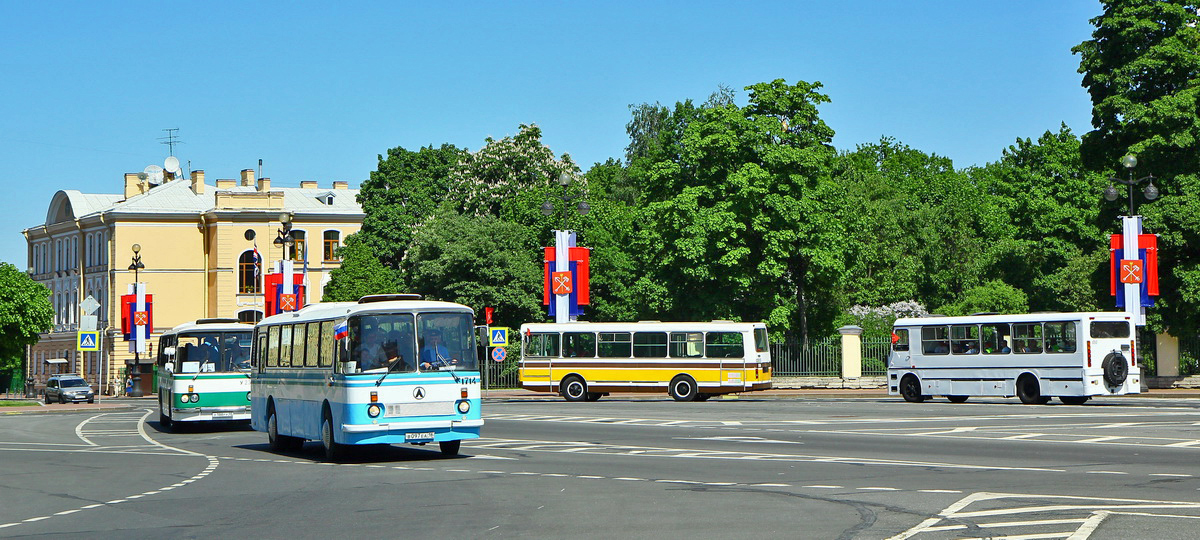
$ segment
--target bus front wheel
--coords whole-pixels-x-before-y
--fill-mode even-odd
[[[1050,397],[1042,396],[1040,390],[1040,384],[1035,376],[1026,373],[1017,380],[1017,395],[1021,402],[1025,404],[1045,404],[1049,402]]]
[[[334,461],[340,458],[344,453],[344,449],[343,445],[335,441],[333,431],[333,423],[329,412],[326,410],[322,416],[321,435],[321,440],[324,456],[326,461]]]
[[[670,382],[669,393],[675,401],[691,401],[695,400],[698,394],[698,389],[695,381],[691,376],[685,375],[678,375]]]
[[[916,376],[910,374],[904,377],[900,384],[900,392],[905,401],[915,403],[919,403],[925,401],[925,396],[922,395],[921,390],[920,383]]]
[[[1064,404],[1069,405],[1082,405],[1089,400],[1090,396],[1060,396],[1059,398]]]
[[[450,457],[458,456],[461,445],[461,440],[453,440],[451,441],[443,441],[439,442],[440,450],[443,456]]]
[[[946,397],[950,402],[955,403],[963,403],[967,401],[969,396],[961,395],[950,395]]]
[[[565,400],[569,402],[578,402],[587,401],[589,395],[586,382],[580,377],[576,376],[569,376],[562,381],[560,391]]]
[[[303,440],[293,437],[278,434],[278,427],[277,416],[273,408],[268,411],[267,429],[270,449],[277,452],[297,449],[303,444]]]

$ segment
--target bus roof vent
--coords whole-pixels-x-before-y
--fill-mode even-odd
[[[207,318],[196,320],[196,324],[216,324],[233,323],[237,323],[241,322],[237,319],[229,318]]]
[[[710,322],[717,323],[731,323],[734,321],[728,320],[713,320]]]
[[[390,301],[404,301],[421,300],[422,298],[421,294],[405,293],[398,294],[383,294],[369,295],[361,297],[357,303],[361,304]]]
[[[975,312],[977,313],[973,313],[969,316],[985,316],[998,315],[1001,313],[997,312]]]

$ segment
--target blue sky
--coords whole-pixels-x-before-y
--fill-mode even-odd
[[[0,260],[26,268],[26,245],[19,231],[42,223],[54,192],[73,188],[89,193],[121,193],[124,175],[165,159],[164,128],[178,128],[180,160],[206,172],[207,179],[233,178],[262,159],[274,186],[298,186],[301,180],[362,182],[377,165],[377,155],[398,146],[410,149],[447,142],[476,151],[487,138],[514,134],[522,122],[540,125],[544,143],[558,154],[568,153],[583,167],[623,154],[630,104],[706,99],[721,84],[737,89],[770,79],[820,81],[833,101],[819,110],[836,134],[834,144],[844,151],[887,135],[922,151],[950,157],[958,168],[995,161],[1017,137],[1035,137],[1065,122],[1078,135],[1090,130],[1090,104],[1070,48],[1091,36],[1088,20],[1101,12],[1100,3],[1091,0],[874,2],[830,1],[774,2],[343,2],[103,2],[0,2],[0,186],[7,194],[0,217]]]

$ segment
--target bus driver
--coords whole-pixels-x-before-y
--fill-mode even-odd
[[[424,346],[420,354],[420,365],[422,369],[430,369],[447,366],[457,363],[457,360],[451,358],[448,350],[441,342],[441,334],[439,330],[435,329],[431,329],[427,334]]]

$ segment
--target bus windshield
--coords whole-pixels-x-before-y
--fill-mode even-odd
[[[378,314],[351,317],[348,322],[351,338],[350,344],[351,360],[358,368],[352,371],[385,371],[390,367],[392,372],[412,372],[416,370],[416,360],[413,314]]]
[[[178,373],[228,372],[249,369],[251,331],[239,331],[237,332],[198,332],[178,335],[175,351]]]
[[[478,369],[475,349],[473,316],[468,313],[423,313],[418,318],[419,368],[423,371],[465,370],[474,371]]]

